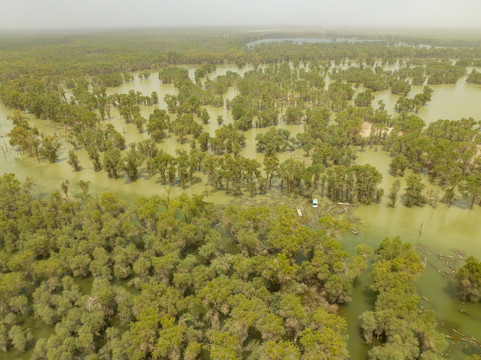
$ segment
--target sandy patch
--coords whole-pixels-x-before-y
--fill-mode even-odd
[[[367,138],[371,135],[372,128],[372,124],[368,122],[363,122],[361,129],[360,134],[362,137]],[[393,129],[393,127],[388,127],[383,130],[383,132],[384,134],[389,135]]]
[[[363,122],[360,133],[361,136],[367,138],[370,136],[371,132],[372,124],[368,122]]]

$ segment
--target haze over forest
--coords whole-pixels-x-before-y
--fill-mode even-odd
[[[64,0],[3,0],[0,15],[0,31],[84,29],[192,27],[203,26],[254,26],[258,27],[289,26],[297,26],[331,28],[345,27],[392,28],[481,29],[479,18],[481,11],[481,0],[407,0],[403,1],[369,0],[360,1],[352,0],[329,1],[325,0],[300,0],[296,1],[276,0],[259,1],[251,0],[236,1],[214,0],[202,0],[198,1],[186,0],[171,1],[141,0],[137,1],[115,0],[86,0],[80,1]]]

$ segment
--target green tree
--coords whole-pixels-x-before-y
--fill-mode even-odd
[[[394,157],[390,164],[390,169],[393,176],[404,176],[404,172],[408,166],[409,161],[407,160],[405,156],[401,155],[397,155],[399,156]]]
[[[49,162],[53,163],[57,161],[58,157],[58,149],[60,148],[60,144],[54,136],[50,136],[48,135],[42,137],[42,144],[40,150],[40,155],[41,155],[47,158]]]
[[[406,180],[406,196],[405,205],[409,207],[416,206],[422,206],[425,204],[426,200],[425,196],[423,195],[423,191],[426,186],[422,181],[422,175],[411,174],[413,175],[408,176]]]
[[[396,205],[398,194],[400,187],[400,183],[399,179],[396,179],[393,183],[391,189],[390,194],[389,192],[389,197],[391,201],[390,205],[394,208]]]
[[[145,118],[144,118],[143,118],[140,114],[136,115],[133,121],[139,133],[142,133],[143,131],[143,127],[146,122]]]
[[[401,359],[417,358],[421,353],[428,358],[439,358],[447,345],[443,335],[435,331],[437,326],[433,312],[424,310],[420,315],[419,303],[420,299],[415,283],[424,270],[419,257],[409,243],[402,243],[398,237],[392,240],[388,239],[383,240],[376,252],[376,259],[370,276],[372,280],[371,288],[376,294],[375,311],[368,311],[362,314],[360,319],[363,336],[368,344],[374,345],[369,352],[370,359],[385,359],[394,356]]]
[[[289,342],[283,341],[277,342],[269,341],[264,344],[261,353],[259,360],[296,360],[300,359],[301,355],[300,351],[296,346]]]
[[[203,124],[207,125],[210,119],[210,116],[206,109],[202,109],[201,115],[200,117],[202,121]]]
[[[155,142],[159,142],[161,140],[165,137],[165,132],[169,126],[170,120],[168,114],[163,110],[155,109],[152,114],[150,114],[146,127],[147,131],[150,136]]]
[[[285,122],[288,124],[297,124],[301,122],[303,114],[302,108],[300,107],[292,107],[292,106],[287,108],[284,117]]]
[[[8,334],[11,342],[14,347],[15,348],[20,352],[25,352],[27,344],[27,337],[24,332],[22,328],[18,325],[13,325]]]
[[[119,172],[122,168],[123,164],[123,159],[122,161],[120,150],[116,148],[110,148],[105,152],[103,160],[103,165],[108,174],[109,177],[113,177],[117,178],[119,176]]]
[[[98,151],[96,147],[94,146],[89,146],[87,149],[88,155],[89,157],[92,161],[94,166],[94,170],[96,171],[100,171],[102,168],[100,161],[100,156]]]
[[[8,335],[7,330],[4,324],[0,324],[0,350],[4,352],[8,351],[7,350],[8,344]]]
[[[153,353],[152,351],[153,358],[157,358],[180,359],[181,357],[184,346],[184,339],[187,328],[184,324],[177,324],[173,317],[166,315],[161,320],[161,328],[158,332],[158,337],[157,342],[154,346]]]
[[[335,274],[330,276],[325,285],[325,291],[326,289],[328,299],[333,303],[337,303],[340,304],[345,303],[350,301],[351,299],[350,295],[352,291],[352,283],[347,279],[341,277]]]
[[[367,91],[361,92],[355,97],[354,102],[355,105],[361,107],[367,107],[371,105],[372,100],[374,100],[374,97],[369,89]]]
[[[159,102],[158,93],[154,91],[151,94],[151,96],[152,104],[156,105]]]
[[[473,209],[474,204],[477,200],[481,199],[481,174],[471,174],[465,178],[463,182],[459,186],[461,191],[465,197],[471,197],[470,209]]]
[[[18,148],[21,153],[27,153],[28,156],[37,156],[38,159],[40,141],[38,137],[38,129],[30,127],[27,119],[22,116],[20,112],[15,112],[11,118],[15,126],[8,134],[10,140],[9,141],[10,145]]]
[[[126,153],[126,157],[123,161],[123,167],[127,174],[130,180],[133,181],[137,179],[138,175],[138,169],[142,164],[145,158],[145,156],[139,152],[135,144],[134,143]]]
[[[79,171],[81,168],[80,164],[79,163],[78,157],[74,150],[70,150],[68,154],[69,159],[68,162],[73,168],[75,171]]]
[[[219,332],[215,331],[211,336],[211,345],[207,347],[210,351],[210,355],[213,360],[235,360],[240,359],[240,346],[239,342],[236,337],[232,335],[225,332]]]
[[[481,262],[473,256],[469,256],[466,260],[465,265],[458,270],[455,276],[457,281],[456,290],[457,295],[464,301],[477,302],[481,302]]]

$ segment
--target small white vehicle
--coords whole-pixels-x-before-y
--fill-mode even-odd
[[[315,208],[319,207],[318,206],[318,200],[316,197],[314,200],[313,198],[312,206]]]

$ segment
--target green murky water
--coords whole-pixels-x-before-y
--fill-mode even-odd
[[[476,84],[466,83],[466,77],[459,78],[456,84],[444,85],[429,85],[434,90],[431,101],[425,106],[420,109],[417,115],[421,117],[427,124],[442,119],[455,120],[472,117],[476,120],[481,120],[481,86]],[[386,105],[386,109],[392,114],[394,114],[393,110],[396,103],[400,96],[391,94],[391,90],[387,90],[375,93],[375,98],[372,104],[377,104],[377,101],[383,100]],[[416,94],[422,92],[423,86],[412,86],[412,90],[407,97],[412,97]],[[471,72],[472,68],[468,68],[467,73]],[[478,72],[480,68],[476,68]]]
[[[468,202],[461,199],[456,200],[449,209],[445,204],[440,204],[435,209],[428,205],[422,208],[408,208],[402,205],[402,195],[404,191],[404,179],[400,177],[401,181],[400,197],[396,209],[388,206],[389,199],[385,196],[380,204],[357,208],[355,213],[361,220],[361,231],[359,237],[348,233],[343,238],[343,244],[351,252],[360,241],[376,248],[385,237],[401,236],[402,240],[411,242],[421,255],[430,261],[426,268],[426,272],[418,282],[418,288],[421,295],[426,297],[433,304],[423,300],[422,305],[435,311],[438,318],[459,324],[461,331],[477,338],[481,338],[481,304],[462,304],[454,300],[453,282],[448,281],[437,271],[444,268],[439,258],[439,254],[456,257],[453,249],[461,250],[470,255],[481,257],[481,209],[477,208],[470,210]],[[356,283],[351,303],[342,309],[342,314],[349,319],[357,319],[362,312],[372,309],[374,300],[373,295],[368,289],[369,281],[368,272],[364,272]],[[369,163],[375,166],[383,175],[382,187],[388,192],[395,178],[388,173],[390,158],[385,152],[369,149],[358,153],[357,163]],[[355,320],[349,323],[349,349],[353,359],[366,359],[367,348],[363,343]],[[449,358],[463,358],[467,355],[461,351],[454,351]],[[422,246],[429,255],[419,250],[418,245]],[[421,222],[424,229],[420,235]]]
[[[481,211],[478,206],[472,211],[464,200],[456,200],[449,209],[442,203],[435,209],[429,206],[422,208],[407,208],[402,205],[402,197],[395,209],[386,206],[389,200],[385,197],[380,204],[359,207],[354,214],[361,219],[360,236],[347,234],[341,239],[348,251],[353,251],[357,244],[363,242],[375,248],[387,236],[400,236],[405,241],[423,245],[430,255],[420,252],[433,266],[428,266],[426,273],[418,283],[420,293],[433,303],[423,302],[427,308],[434,308],[439,318],[460,324],[462,331],[481,339],[481,305],[461,304],[453,300],[453,286],[434,267],[442,267],[437,254],[455,255],[451,250],[455,248],[481,258]],[[205,181],[198,181],[192,186],[184,190],[179,186],[167,187],[160,184],[157,176],[149,177],[141,171],[138,181],[130,182],[125,176],[117,179],[109,179],[105,171],[95,172],[85,151],[77,152],[83,170],[75,173],[67,162],[67,149],[64,145],[57,163],[51,165],[45,161],[39,163],[33,158],[20,157],[9,145],[6,135],[13,125],[5,118],[12,112],[0,103],[0,173],[9,172],[15,173],[20,180],[30,175],[35,178],[38,193],[43,194],[58,190],[61,182],[67,179],[74,185],[80,180],[91,181],[91,191],[99,193],[106,191],[113,192],[126,202],[132,202],[142,195],[149,196],[155,194],[166,195],[168,191],[173,196],[183,193],[202,193]],[[428,123],[441,119],[459,119],[463,117],[472,117],[477,120],[481,119],[481,86],[468,84],[463,77],[454,85],[443,85],[433,86],[432,101],[417,114]],[[362,342],[358,329],[356,319],[363,311],[372,309],[373,298],[367,287],[369,281],[367,270],[356,282],[352,302],[340,311],[348,319],[350,340],[348,344],[352,359],[363,359],[367,357],[367,348]],[[158,108],[167,109],[162,97],[167,94],[176,94],[177,90],[173,85],[163,84],[158,80],[157,73],[153,73],[150,79],[144,80],[137,79],[114,89],[109,89],[109,93],[125,93],[132,89],[149,96],[153,90],[158,93],[160,101]],[[357,163],[369,163],[377,167],[384,177],[382,185],[387,195],[394,178],[388,173],[389,155],[380,150],[368,149],[358,153]],[[110,122],[125,136],[127,143],[146,139],[148,135],[139,133],[133,124],[124,124],[117,111],[113,108]],[[263,154],[255,153],[255,135],[269,130],[265,129],[251,129],[245,133],[247,145],[241,155],[263,161]],[[206,107],[211,117],[210,123],[203,128],[213,135],[218,126],[216,119],[218,115],[222,115],[226,124],[232,122],[231,112],[223,108]],[[41,132],[63,134],[61,127],[48,121],[35,119],[29,115],[32,126],[38,127]],[[182,145],[178,143],[174,135],[170,135],[159,147],[173,155],[178,148],[189,149],[189,141]],[[388,110],[392,111],[398,97],[386,91],[374,93],[376,98],[374,103],[381,99],[385,102]],[[218,204],[224,204],[235,200],[220,190],[209,194],[208,200]],[[243,74],[246,68],[240,70],[234,66],[217,67],[211,78],[233,70]],[[290,157],[308,161],[300,151],[281,153],[280,160]],[[292,136],[303,130],[301,125],[279,125],[290,130]],[[50,329],[43,327],[34,329],[34,336],[48,336]],[[223,98],[231,99],[239,92],[231,87]],[[146,107],[141,110],[144,117],[148,117],[155,107]],[[13,351],[8,354],[17,358],[28,358],[29,352],[21,356]],[[464,357],[463,352],[452,352],[451,358]],[[421,91],[423,87],[413,87],[410,96]],[[196,67],[192,66],[189,70],[192,77]],[[423,234],[419,234],[420,224],[423,223]],[[272,196],[281,196],[273,191]],[[400,179],[403,187],[405,179]],[[402,187],[399,194],[404,192]]]

